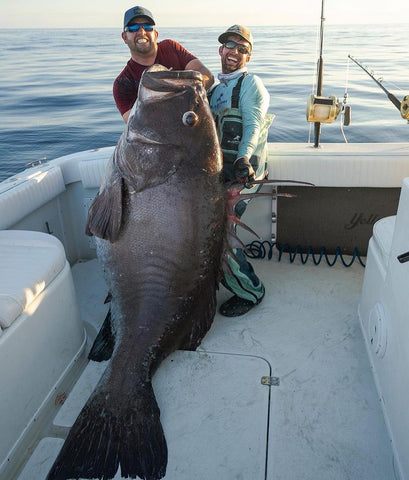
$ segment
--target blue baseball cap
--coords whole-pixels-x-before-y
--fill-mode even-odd
[[[153,25],[155,25],[155,21],[154,21],[152,13],[147,9],[143,7],[139,6],[135,6],[126,11],[124,17],[124,28],[127,27],[132,20],[137,17],[141,17],[145,18]]]

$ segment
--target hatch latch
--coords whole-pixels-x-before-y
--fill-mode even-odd
[[[267,386],[279,386],[280,384],[280,379],[279,377],[269,376],[262,376],[261,379],[261,384]]]

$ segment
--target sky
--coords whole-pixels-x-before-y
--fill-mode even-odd
[[[235,22],[250,26],[265,25],[317,25],[320,21],[322,0],[146,0],[142,5],[151,10],[158,26],[172,27],[195,26],[229,26]],[[0,28],[17,28],[29,25],[33,28],[55,28],[122,27],[124,11],[138,4],[127,0],[0,0]],[[324,5],[325,24],[365,24],[388,23],[409,23],[409,0],[388,0],[384,1],[368,0],[325,0]]]

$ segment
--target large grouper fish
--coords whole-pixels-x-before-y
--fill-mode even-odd
[[[154,372],[163,359],[177,349],[195,350],[212,324],[216,307],[216,292],[221,270],[227,219],[223,182],[221,176],[222,158],[216,131],[200,73],[193,71],[170,71],[157,65],[147,70],[141,79],[138,96],[124,131],[108,164],[106,174],[98,194],[90,207],[87,224],[87,233],[96,237],[97,252],[111,297],[109,322],[103,329],[108,340],[110,328],[115,341],[106,370],[75,422],[47,478],[53,480],[88,478],[112,479],[120,467],[122,477],[155,480],[165,476],[167,463],[167,446],[151,381]]]

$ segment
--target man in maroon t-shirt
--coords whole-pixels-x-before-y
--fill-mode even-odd
[[[153,17],[150,11],[144,7],[136,6],[126,11],[124,17],[124,30],[121,36],[130,49],[131,57],[126,66],[116,79],[113,86],[113,93],[117,107],[126,123],[137,96],[140,79],[144,70],[154,64],[160,64],[174,70],[196,70],[203,74],[205,89],[209,88],[213,83],[213,75],[197,58],[177,42],[167,39],[157,43],[158,34]]]

